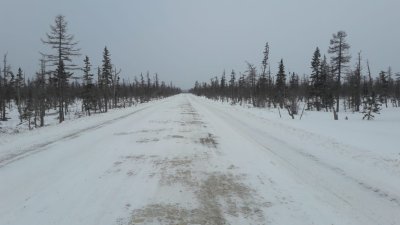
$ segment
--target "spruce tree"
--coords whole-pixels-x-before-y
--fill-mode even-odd
[[[58,15],[55,19],[55,25],[50,25],[51,32],[46,34],[46,40],[41,39],[43,43],[49,46],[56,51],[52,54],[42,54],[54,69],[50,71],[53,75],[54,79],[54,84],[56,92],[59,115],[59,121],[60,123],[64,121],[64,115],[65,111],[68,106],[66,92],[69,82],[69,78],[73,75],[72,71],[78,69],[76,65],[72,63],[72,57],[81,55],[79,53],[80,49],[76,48],[78,43],[74,41],[74,36],[69,34],[68,33],[68,24],[64,16]]]
[[[269,43],[267,42],[263,52],[264,56],[262,62],[262,75],[266,76],[266,72],[267,72],[266,70],[268,66],[269,56]]]
[[[365,97],[363,101],[363,109],[362,113],[364,114],[363,119],[371,120],[375,118],[374,114],[380,114],[381,107],[381,103],[379,101],[379,97],[378,99],[374,92],[372,92],[370,96]]]
[[[110,88],[112,80],[112,67],[110,55],[109,50],[105,46],[103,53],[103,58],[102,63],[103,61],[102,67],[102,71],[103,93],[105,108],[105,112],[107,112],[109,107]]]
[[[330,68],[328,64],[326,56],[324,54],[320,67],[320,77],[321,87],[320,92],[322,100],[322,107],[324,107],[328,112],[328,108],[333,108],[334,101],[333,90],[334,82],[331,75],[330,70]]]
[[[279,70],[276,76],[276,99],[281,109],[282,108],[283,108],[285,96],[286,94],[286,77],[285,70],[283,62],[283,60],[282,58],[279,64]]]
[[[321,105],[321,93],[323,88],[322,84],[323,85],[321,77],[321,56],[319,48],[317,47],[313,55],[311,66],[312,71],[310,77],[310,83],[311,87],[309,95],[313,100],[313,105],[316,107],[317,111],[320,111]]]
[[[93,91],[94,87],[93,82],[93,75],[91,72],[91,64],[88,56],[86,56],[84,60],[83,75],[83,91],[82,95],[83,105],[84,110],[90,117],[90,112],[94,104],[94,95]]]

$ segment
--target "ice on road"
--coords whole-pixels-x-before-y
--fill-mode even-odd
[[[181,224],[282,224],[355,225],[400,224],[400,167],[382,160],[378,153],[356,149],[316,134],[263,118],[188,94],[182,94],[119,112],[112,112],[102,117],[87,118],[70,123],[18,135],[5,140],[0,139],[0,225],[68,225]]]

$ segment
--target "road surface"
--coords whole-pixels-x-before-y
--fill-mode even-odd
[[[63,225],[184,224],[282,224],[355,225],[400,224],[400,199],[399,174],[392,171],[387,172],[349,156],[353,150],[316,135],[282,125],[277,122],[262,119],[189,94],[183,94],[124,111],[120,114],[110,115],[91,124],[75,124],[76,128],[69,130],[68,125],[46,128],[42,131],[3,143],[3,153],[0,157],[0,225]]]

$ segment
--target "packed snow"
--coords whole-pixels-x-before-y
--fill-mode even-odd
[[[292,120],[282,112],[283,118],[274,110],[260,109],[214,101],[188,94],[182,94],[172,97],[106,113],[72,120],[27,132],[0,135],[0,225],[43,225],[52,224],[64,225],[186,224],[254,224],[309,225],[400,224],[400,150],[396,148],[399,136],[400,116],[398,109],[385,108],[375,121],[362,121],[362,114],[340,113],[341,118],[347,116],[348,120],[334,121],[331,113],[315,112],[306,112],[302,119]]]

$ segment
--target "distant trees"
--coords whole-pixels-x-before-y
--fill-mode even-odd
[[[43,127],[45,123],[44,119],[46,111],[48,108],[49,104],[47,94],[48,94],[48,90],[46,82],[46,73],[47,75],[46,67],[46,63],[45,59],[42,58],[40,61],[40,69],[36,74],[36,78],[34,82],[34,97],[36,101],[35,104],[35,118],[39,118],[40,124],[38,126]],[[35,124],[36,126],[36,122],[35,120]]]
[[[400,106],[400,73],[396,73],[396,78],[394,82],[394,102],[395,106]]]
[[[229,85],[229,89],[230,97],[235,105],[236,102],[237,95],[236,84],[236,74],[234,70],[233,69],[230,76]],[[199,86],[199,84],[197,81],[197,86]]]
[[[14,88],[13,89],[14,83],[14,75],[11,70],[11,66],[8,64],[7,59],[7,54],[5,54],[3,58],[3,67],[0,71],[0,120],[5,121],[7,120],[7,113],[6,111],[7,107],[12,99]]]
[[[21,97],[22,93],[21,93],[25,83],[25,79],[21,68],[19,68],[17,73],[16,76],[14,83],[15,87],[15,100],[18,110],[19,113],[22,114],[22,106]],[[22,119],[21,120],[22,122]]]
[[[377,79],[377,88],[380,93],[380,101],[383,105],[384,103],[387,109],[388,106],[388,101],[390,90],[390,79],[388,73],[384,71],[382,71],[379,73],[379,77]]]
[[[256,94],[257,86],[256,88],[257,80],[257,71],[256,67],[252,64],[248,62],[247,63],[248,68],[247,73],[248,73],[247,78],[248,82],[250,86],[249,95],[248,97],[252,100],[253,105],[256,106],[256,102],[257,102],[256,98],[257,92]]]
[[[46,33],[46,38],[41,41],[54,51],[49,53],[41,53],[42,57],[39,62],[39,69],[33,77],[27,76],[20,67],[15,74],[11,71],[11,67],[7,61],[7,54],[4,55],[2,65],[0,65],[0,121],[7,121],[9,112],[16,105],[21,123],[26,123],[29,128],[45,126],[46,113],[52,114],[53,110],[57,111],[58,121],[63,122],[72,104],[81,104],[82,112],[89,116],[93,113],[100,112],[106,112],[111,108],[132,106],[140,102],[144,102],[173,95],[182,92],[179,88],[161,81],[158,74],[153,77],[147,72],[146,82],[141,74],[141,82],[135,77],[133,81],[121,80],[121,70],[111,63],[111,55],[107,47],[104,48],[101,66],[94,69],[89,57],[85,56],[83,62],[80,66],[73,63],[73,58],[81,55],[77,46],[78,42],[74,41],[74,36],[68,33],[68,24],[64,16],[60,15],[55,18],[54,25],[50,25],[50,33]],[[95,79],[93,71],[98,74]]]
[[[223,94],[222,101],[224,101],[226,96],[227,96],[226,90],[227,92],[226,78],[225,69],[224,71],[220,81],[220,87],[221,91]]]
[[[34,119],[35,105],[33,93],[33,90],[34,88],[32,83],[28,81],[27,86],[27,92],[24,105],[21,107],[20,116],[21,124],[24,120],[28,122],[28,128],[31,129],[32,127],[32,119],[36,122],[36,116]]]
[[[333,112],[334,119],[338,120],[339,105],[343,104],[343,111],[361,112],[365,115],[364,119],[373,119],[375,114],[379,113],[381,104],[387,105],[391,102],[393,106],[400,106],[400,72],[394,75],[390,68],[386,71],[381,71],[379,75],[374,81],[367,61],[368,74],[363,74],[361,52],[359,52],[354,69],[349,66],[350,59],[349,50],[350,46],[346,40],[347,34],[342,30],[332,36],[328,52],[331,56],[330,63],[325,54],[321,54],[320,47],[315,49],[310,61],[310,74],[301,76],[293,72],[286,74],[283,58],[280,60],[276,76],[271,77],[269,58],[270,47],[268,43],[264,47],[260,73],[257,72],[256,66],[247,62],[247,73],[237,75],[233,70],[228,85],[228,93],[223,82],[217,82],[219,78],[214,76],[209,83],[201,83],[197,81],[191,92],[197,95],[202,95],[215,100],[230,99],[231,104],[251,104],[256,107],[274,107],[280,109],[286,109],[289,115],[293,118],[298,114],[300,101],[304,103],[304,109],[311,110]],[[221,81],[225,79],[223,74]]]

